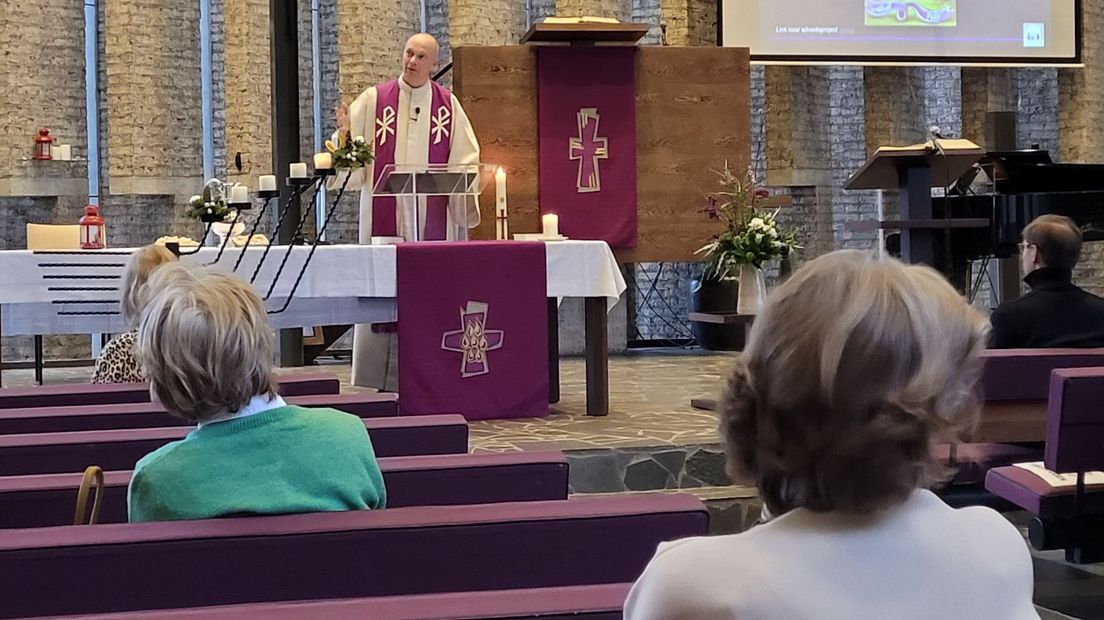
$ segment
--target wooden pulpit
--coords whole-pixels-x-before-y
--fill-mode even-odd
[[[720,224],[703,214],[704,194],[721,189],[716,171],[726,165],[743,171],[750,162],[750,66],[747,48],[637,46],[634,55],[636,152],[636,203],[637,230],[635,246],[614,250],[621,262],[695,261],[701,259],[693,253],[720,231]],[[630,45],[648,30],[641,24],[537,24],[524,38],[535,45],[488,47],[459,47],[453,50],[453,87],[478,136],[482,162],[502,165],[508,172],[509,221],[512,234],[540,232],[538,86],[536,43],[567,45]],[[481,195],[482,224],[472,232],[473,239],[495,238],[494,187]]]
[[[988,220],[972,218],[946,219],[933,217],[931,192],[933,187],[947,188],[951,185],[984,156],[985,150],[968,140],[942,140],[938,145],[931,143],[902,147],[881,147],[846,183],[845,190],[899,190],[899,219],[864,223],[868,226],[853,226],[852,229],[895,229],[901,231],[901,256],[904,261],[936,265],[937,234],[956,228],[988,228]]]

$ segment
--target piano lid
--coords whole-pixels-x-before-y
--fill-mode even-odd
[[[990,152],[978,163],[981,167],[991,171],[990,176],[995,182],[997,192],[1009,194],[1032,193],[1053,193],[1099,191],[1104,191],[1104,165],[1096,164],[1072,164],[1054,163],[1048,151],[1044,150],[1024,150],[1020,151]]]

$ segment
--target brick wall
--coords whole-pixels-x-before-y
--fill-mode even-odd
[[[451,46],[508,45],[517,44],[527,28],[524,3],[513,0],[448,0],[449,40]]]
[[[556,16],[567,17],[590,16],[605,17],[614,17],[626,22],[630,14],[629,0],[555,0]]]

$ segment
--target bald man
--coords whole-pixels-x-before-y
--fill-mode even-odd
[[[430,80],[438,59],[438,44],[431,35],[420,33],[410,37],[404,48],[401,75],[396,79],[368,88],[349,106],[341,105],[335,111],[338,129],[333,139],[346,132],[371,140],[374,145],[375,159],[371,176],[364,169],[350,174],[348,189],[360,191],[359,241],[370,244],[372,237],[419,237],[430,240],[467,240],[468,229],[479,223],[478,205],[472,199],[435,197],[419,199],[417,221],[407,215],[413,212],[413,199],[377,198],[373,201],[372,190],[387,164],[422,166],[429,164],[479,164],[479,146],[473,130],[459,102],[448,90]],[[373,334],[368,325],[357,325],[354,334],[353,383],[358,386],[388,389],[391,385],[385,385],[392,341],[388,334]],[[333,183],[338,186],[345,178],[339,177]]]

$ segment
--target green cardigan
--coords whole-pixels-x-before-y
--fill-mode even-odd
[[[136,522],[211,518],[230,515],[300,513],[384,508],[385,487],[368,435],[361,418],[331,409],[311,409],[295,406],[284,406],[237,419],[204,425],[188,434],[185,439],[164,446],[142,458],[135,467],[128,491],[129,521]]]

